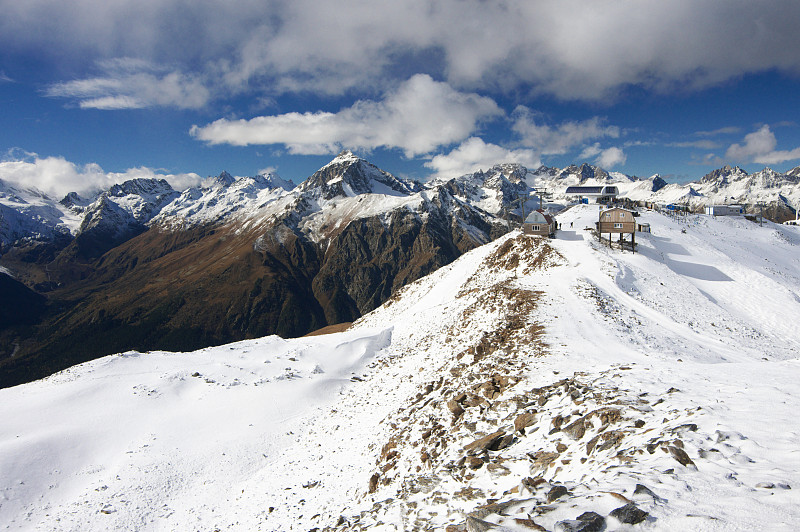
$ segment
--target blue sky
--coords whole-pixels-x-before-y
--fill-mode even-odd
[[[0,179],[37,187],[57,195],[72,190],[87,192],[133,176],[164,176],[179,188],[225,170],[239,176],[269,170],[299,182],[347,147],[390,172],[423,180],[435,175],[453,176],[504,162],[563,167],[581,161],[644,178],[658,172],[677,182],[695,179],[727,163],[753,172],[768,166],[783,172],[800,164],[800,35],[793,26],[800,17],[799,2],[562,0],[555,2],[456,0],[425,1],[197,0],[71,0],[0,0]]]

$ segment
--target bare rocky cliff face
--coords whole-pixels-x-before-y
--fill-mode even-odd
[[[33,325],[7,332],[17,347],[0,352],[0,385],[7,386],[39,378],[79,362],[125,350],[188,350],[271,334],[294,338],[331,324],[352,321],[382,304],[399,288],[457,259],[461,254],[505,233],[508,226],[495,216],[455,196],[444,186],[426,188],[398,179],[346,151],[291,192],[279,191],[262,204],[249,200],[236,209],[224,209],[228,216],[189,224],[181,214],[163,216],[163,212],[196,213],[197,209],[169,202],[202,197],[205,206],[217,208],[222,199],[209,199],[209,190],[180,194],[159,183],[129,183],[104,194],[88,207],[78,235],[52,259],[33,265],[59,281],[48,293],[47,306]],[[229,178],[211,185],[220,198],[236,184]],[[315,220],[326,220],[323,231]]]

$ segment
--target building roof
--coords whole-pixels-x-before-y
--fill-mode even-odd
[[[525,223],[532,224],[541,224],[546,223],[552,225],[554,218],[540,209],[532,211],[525,219]]]
[[[571,195],[596,195],[598,196],[617,195],[619,192],[616,186],[604,185],[606,186],[571,186],[566,189],[566,194]]]

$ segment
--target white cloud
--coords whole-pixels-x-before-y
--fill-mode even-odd
[[[200,183],[201,179],[199,175],[193,173],[185,174],[163,174],[146,167],[133,168],[120,173],[107,173],[96,163],[78,165],[61,157],[40,157],[36,154],[15,149],[10,151],[0,162],[0,179],[4,181],[24,187],[33,187],[57,199],[73,191],[83,195],[88,195],[133,178],[164,178],[178,191]]]
[[[343,147],[369,149],[381,147],[402,149],[408,157],[431,152],[441,146],[461,141],[473,133],[481,121],[501,115],[502,111],[491,99],[474,94],[454,91],[448,84],[435,81],[428,76],[419,74],[414,76],[386,95],[382,101],[362,100],[338,112],[290,113],[237,120],[221,119],[202,127],[192,126],[191,134],[201,140],[214,144],[225,143],[242,146],[256,144],[283,144],[293,154],[323,154],[336,153]]]
[[[611,147],[606,149],[602,149],[599,142],[585,148],[581,153],[579,157],[580,160],[588,160],[594,158],[594,164],[605,169],[610,169],[618,165],[624,165],[627,159],[626,155],[622,149],[618,147]]]
[[[623,150],[618,147],[611,147],[601,151],[595,162],[596,165],[608,170],[616,166],[625,164],[627,157]]]
[[[277,171],[277,167],[273,166],[267,166],[257,171],[258,176],[259,175],[264,175],[275,174]]]
[[[728,148],[725,155],[727,159],[737,162],[752,162],[762,164],[778,164],[787,161],[800,159],[800,147],[790,150],[774,150],[777,146],[777,139],[770,129],[769,125],[764,125],[757,130],[746,135],[743,140],[742,144],[735,143]]]
[[[579,156],[579,160],[587,160],[592,158],[598,155],[602,151],[599,143],[595,143],[595,144],[588,146],[583,150]]]
[[[564,0],[557,2],[486,2],[482,0],[407,0],[401,3],[393,0],[298,0],[186,1],[82,0],[55,2],[51,0],[0,0],[0,46],[7,54],[44,54],[79,81],[94,79],[84,73],[95,61],[117,57],[143,57],[153,64],[174,65],[170,70],[190,79],[219,80],[228,90],[278,93],[304,91],[332,94],[386,87],[415,73],[428,72],[463,90],[519,90],[566,99],[613,99],[631,84],[658,91],[682,91],[700,89],[747,74],[773,71],[800,73],[800,36],[793,23],[800,18],[800,3],[741,0],[606,1]],[[94,98],[134,94],[97,94]],[[732,38],[736,43],[736,53],[731,52]]]
[[[729,126],[707,131],[698,131],[694,133],[695,136],[710,137],[722,135],[726,135],[739,133],[741,130],[741,128],[734,126]]]
[[[100,63],[103,76],[60,83],[50,86],[46,91],[46,95],[53,97],[76,98],[81,108],[90,108],[107,110],[116,109],[132,109],[163,106],[170,106],[180,108],[200,108],[207,104],[211,97],[211,93],[198,76],[184,74],[176,71],[168,72],[144,61],[128,58],[124,58]]]
[[[771,152],[754,158],[754,162],[762,164],[778,164],[787,161],[796,160],[800,159],[800,146],[791,150],[780,150]]]
[[[518,163],[529,168],[536,168],[542,164],[539,159],[531,150],[525,149],[510,150],[494,144],[486,143],[481,139],[476,137],[471,137],[447,154],[441,154],[434,157],[424,165],[433,170],[436,176],[445,178],[456,177],[482,169],[486,169],[498,163]]]
[[[673,142],[665,145],[669,147],[686,148],[695,148],[707,150],[715,149],[720,147],[719,143],[716,142],[709,139],[703,139],[694,141]]]
[[[512,113],[515,120],[513,130],[520,135],[522,145],[529,147],[544,155],[563,154],[576,147],[581,145],[590,140],[607,137],[617,138],[621,135],[618,126],[604,126],[602,118],[596,117],[583,121],[567,121],[554,127],[546,124],[541,124],[541,116],[526,107],[520,106]]]
[[[733,144],[726,150],[726,158],[736,161],[750,161],[774,151],[777,144],[777,140],[768,125],[763,125],[760,129],[745,136],[743,144]]]

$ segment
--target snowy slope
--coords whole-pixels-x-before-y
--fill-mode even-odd
[[[189,188],[168,204],[149,223],[170,227],[181,227],[187,225],[199,225],[223,222],[233,217],[240,218],[251,217],[262,208],[283,196],[294,187],[290,181],[286,181],[274,174],[260,175],[236,179],[225,172],[211,181],[208,186]]]
[[[436,179],[427,184],[429,188],[445,187],[456,197],[494,215],[501,215],[505,209],[512,209],[519,208],[518,204],[512,203],[530,192],[525,181],[528,171],[524,166],[517,164],[498,164],[485,171],[480,171],[451,179]],[[536,208],[531,201],[531,206],[527,208],[529,213],[531,208]]]
[[[81,217],[57,201],[35,189],[20,189],[0,180],[0,246],[9,245],[22,238],[51,240],[61,235],[68,235],[75,232],[81,223]]]
[[[36,382],[0,391],[0,521],[8,530],[217,530],[409,530],[451,526],[455,529],[564,529],[585,512],[595,512],[609,530],[795,530],[800,524],[797,412],[800,405],[800,336],[795,325],[800,308],[800,238],[798,228],[700,216],[676,219],[645,211],[640,219],[652,225],[652,235],[637,234],[638,254],[608,248],[593,240],[588,230],[597,218],[596,206],[577,206],[561,214],[558,239],[542,241],[513,234],[474,250],[401,291],[346,332],[293,340],[271,337],[188,353],[124,353],[88,363]]]

